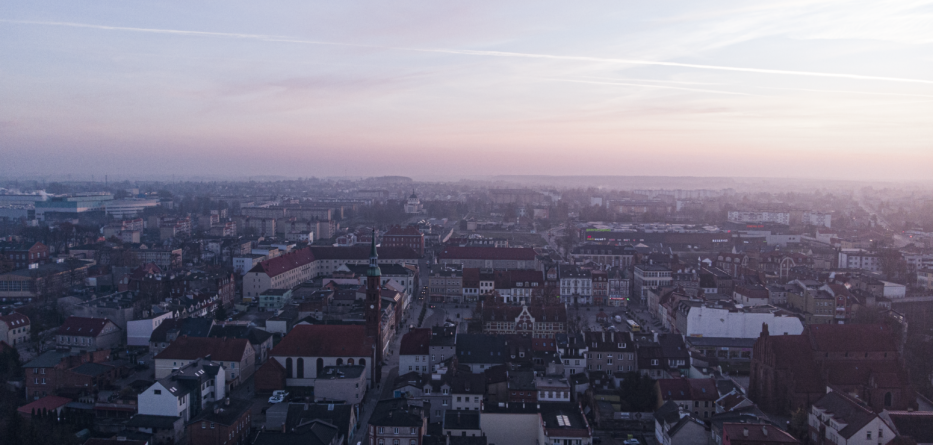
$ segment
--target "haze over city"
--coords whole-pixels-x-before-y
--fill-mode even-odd
[[[933,153],[933,50],[930,2],[793,1],[762,4],[718,1],[670,2],[588,2],[582,5],[553,2],[388,3],[262,2],[46,2],[5,2],[0,8],[0,143],[3,156],[0,174],[23,177],[53,174],[175,175],[223,177],[398,174],[430,179],[502,174],[723,176],[925,181]]]

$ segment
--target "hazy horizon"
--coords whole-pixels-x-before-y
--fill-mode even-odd
[[[712,1],[664,3],[600,2],[573,5],[547,2],[444,4],[425,2],[386,3],[227,2],[208,5],[174,1],[143,3],[105,1],[92,3],[50,2],[6,2],[0,8],[0,171],[4,177],[120,177],[381,176],[452,179],[506,175],[704,177],[927,182],[933,154],[933,38],[933,2],[798,1],[775,4]]]

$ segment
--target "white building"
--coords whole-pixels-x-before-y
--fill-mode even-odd
[[[727,218],[729,222],[752,223],[776,223],[786,225],[790,225],[790,213],[786,212],[752,211],[728,211]]]
[[[120,219],[137,216],[147,208],[159,206],[159,200],[155,199],[134,199],[125,199],[106,201],[104,205],[106,214],[113,216],[115,218]]]
[[[691,306],[687,315],[687,323],[684,335],[698,337],[753,338],[759,338],[764,322],[768,325],[769,331],[775,335],[797,335],[802,333],[803,325],[800,319],[793,316],[780,314],[778,310],[774,308],[770,310],[764,309],[730,311],[729,309],[704,306]]]
[[[166,320],[173,318],[173,312],[167,312],[145,319],[127,321],[127,346],[149,346],[149,339],[151,338],[152,332]]]
[[[226,395],[225,380],[226,376],[225,369],[222,364],[204,359],[199,359],[175,371],[170,375],[157,381],[138,396],[138,414],[174,417],[181,417],[186,423],[202,410],[208,408],[209,404],[223,399]]]
[[[827,394],[813,404],[808,416],[809,430],[810,439],[812,443],[826,443],[856,445],[872,445],[888,443],[895,438],[895,433],[890,427],[880,416],[851,396],[827,387]]]
[[[828,213],[819,212],[813,211],[807,211],[802,214],[802,218],[801,222],[805,225],[822,226],[822,227],[831,228],[831,221],[832,215]]]
[[[878,255],[871,254],[866,251],[859,249],[841,249],[838,254],[838,268],[863,270],[873,272],[881,272],[881,259]]]

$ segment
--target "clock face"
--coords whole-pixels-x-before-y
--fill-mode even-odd
[[[374,305],[371,305],[371,309],[374,309]]]

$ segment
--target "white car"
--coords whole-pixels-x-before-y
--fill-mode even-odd
[[[283,390],[276,390],[269,399],[269,403],[275,404],[283,402],[288,397],[289,393]]]
[[[640,445],[639,441],[637,439],[631,438],[633,439],[628,439],[623,442],[624,445]]]

